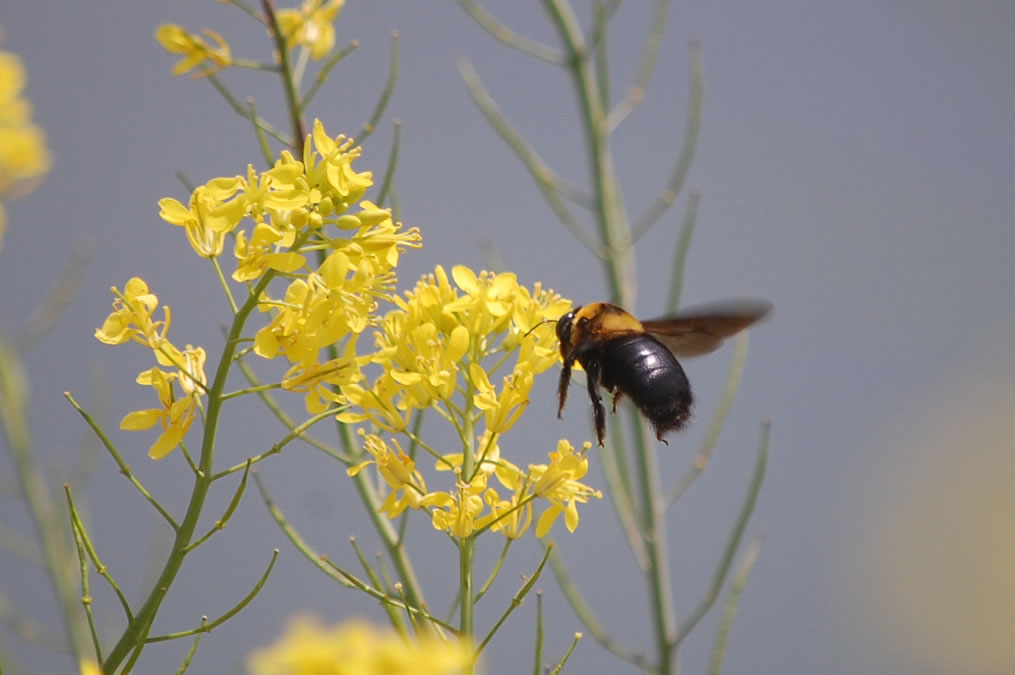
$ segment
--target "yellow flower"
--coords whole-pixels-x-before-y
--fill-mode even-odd
[[[484,370],[477,363],[472,363],[469,368],[472,380],[478,391],[475,401],[476,408],[484,411],[487,430],[494,433],[503,433],[509,430],[520,417],[528,403],[528,397],[534,382],[534,373],[516,370],[513,374],[503,378],[503,389],[501,395],[497,395]]]
[[[491,512],[476,522],[478,528],[489,524],[492,531],[500,531],[510,539],[518,539],[528,530],[532,519],[532,506],[531,501],[521,504],[526,495],[519,492],[512,495],[510,499],[502,500],[494,489],[490,488],[485,491],[483,498]]]
[[[281,32],[290,46],[302,45],[311,49],[311,55],[315,60],[319,60],[328,54],[335,45],[335,30],[333,24],[344,4],[344,0],[305,0],[300,9],[282,9],[276,12]]]
[[[484,503],[481,495],[486,488],[487,480],[485,474],[480,473],[468,483],[459,482],[457,492],[436,492],[427,494],[421,501],[421,506],[434,507],[431,513],[433,527],[438,530],[444,530],[457,537],[467,537],[478,527],[477,520],[483,509]]]
[[[403,452],[396,439],[392,441],[396,451],[391,450],[379,436],[366,434],[361,429],[358,434],[365,439],[364,450],[374,458],[349,468],[347,474],[354,477],[368,465],[375,464],[380,475],[392,491],[378,510],[391,518],[397,518],[407,507],[419,508],[426,493],[426,485],[422,476],[415,467],[415,462]]]
[[[401,432],[408,428],[410,420],[411,410],[407,403],[404,388],[394,380],[390,373],[384,373],[368,388],[355,384],[343,385],[341,389],[343,395],[353,409],[338,414],[337,420],[346,424],[353,424],[368,421],[380,428],[391,433]]]
[[[532,489],[536,495],[549,501],[551,505],[540,517],[537,523],[536,534],[540,538],[548,533],[557,517],[564,512],[566,525],[571,533],[575,530],[579,521],[577,503],[586,503],[589,497],[602,498],[602,493],[578,482],[587,473],[588,461],[585,454],[592,445],[586,441],[581,454],[575,454],[573,446],[567,441],[562,439],[558,444],[556,451],[549,454],[550,465],[530,465],[529,474],[535,482]]]
[[[159,200],[160,216],[163,220],[171,224],[184,227],[190,244],[197,254],[203,257],[216,257],[222,253],[228,228],[221,222],[222,218],[213,213],[220,203],[208,195],[206,186],[201,186],[192,192],[189,209],[173,198],[166,198]]]
[[[139,384],[152,387],[156,390],[161,404],[160,408],[135,411],[125,416],[119,425],[121,429],[131,431],[145,430],[159,423],[164,431],[150,449],[148,454],[152,459],[159,460],[168,455],[182,440],[196,416],[200,396],[196,391],[177,400],[174,395],[172,381],[178,375],[166,373],[158,368],[152,368],[139,374],[136,380]]]
[[[496,442],[496,435],[487,430],[477,439],[475,454],[475,471],[484,473],[488,476],[503,467],[515,467],[511,463],[501,459],[500,447]],[[453,453],[444,455],[435,462],[435,470],[440,471],[447,471],[460,470],[464,461],[464,453]]]
[[[20,57],[0,50],[0,202],[20,197],[33,191],[52,164],[44,132],[31,121],[33,107],[21,96],[27,79]],[[3,238],[6,222],[6,212],[0,203],[0,244]]]
[[[284,301],[263,300],[263,311],[273,309],[278,312],[271,322],[260,330],[255,337],[254,352],[265,358],[275,358],[281,349],[290,361],[308,366],[317,360],[320,350],[350,335],[357,335],[365,329],[374,304],[369,294],[359,294],[329,287],[329,267],[334,260],[330,256],[316,273],[308,275],[306,279],[298,279],[289,284]]]
[[[95,331],[95,337],[103,343],[116,345],[132,340],[151,348],[158,363],[163,366],[182,367],[184,358],[182,353],[168,340],[167,335],[171,322],[171,313],[168,306],[163,306],[165,321],[154,321],[153,316],[158,304],[157,296],[150,293],[147,285],[141,278],[135,277],[129,280],[122,294],[114,287],[110,290],[119,297],[113,302],[113,311],[106,319],[101,327]]]
[[[349,340],[343,356],[323,363],[315,363],[308,366],[298,362],[288,370],[282,380],[282,388],[288,391],[306,392],[305,403],[307,412],[313,415],[319,414],[328,408],[328,404],[344,403],[344,397],[335,392],[335,387],[356,382],[361,378],[359,367],[355,353],[355,340]]]
[[[354,141],[341,134],[331,139],[320,120],[315,120],[312,134],[307,136],[304,146],[304,159],[307,181],[310,188],[320,191],[320,211],[324,217],[334,213],[343,213],[350,205],[360,201],[369,187],[373,184],[371,172],[357,172],[352,169],[352,162],[361,155],[361,148],[354,145]],[[311,151],[311,142],[316,151]]]
[[[232,63],[230,48],[220,34],[207,28],[202,32],[218,45],[213,47],[197,34],[189,33],[180,26],[172,24],[162,24],[155,30],[155,38],[167,52],[184,56],[173,68],[172,75],[180,75],[200,65],[203,67],[192,77],[204,77],[218,72]]]
[[[452,269],[452,277],[464,294],[445,307],[445,311],[458,315],[460,322],[467,327],[472,334],[483,336],[505,331],[510,318],[514,303],[519,296],[517,278],[513,273],[492,274],[484,271],[478,276],[466,266],[458,265]]]
[[[102,675],[101,668],[93,661],[89,659],[80,661],[80,675]]]
[[[282,242],[284,235],[268,224],[260,223],[255,225],[253,234],[249,242],[243,230],[237,233],[234,248],[234,254],[238,261],[236,270],[232,276],[234,280],[241,282],[257,279],[269,269],[273,269],[283,272],[294,272],[304,265],[305,259],[302,255],[290,252],[276,252],[277,245]]]
[[[409,640],[390,631],[381,631],[364,622],[354,621],[326,628],[315,619],[303,617],[291,620],[286,633],[275,644],[252,653],[246,662],[249,675],[452,675],[473,664],[472,648],[467,642],[440,638],[430,632],[414,640]]]

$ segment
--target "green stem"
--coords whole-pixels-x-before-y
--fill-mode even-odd
[[[608,252],[602,263],[615,301],[623,306],[630,307],[635,294],[634,258],[629,224],[615,173],[610,149],[607,113],[601,104],[600,83],[596,76],[595,64],[589,59],[580,23],[565,0],[542,0],[566,48],[566,60],[578,97],[589,155],[595,194],[599,197],[596,212],[601,239]]]
[[[208,392],[208,411],[203,433],[199,470],[195,475],[195,482],[185,515],[175,535],[172,548],[159,578],[152,586],[144,605],[127,627],[103,664],[103,672],[114,673],[130,652],[144,641],[159,608],[180,569],[194,535],[213,476],[213,462],[218,420],[223,402],[221,397],[226,384],[234,353],[247,317],[256,308],[261,294],[275,275],[269,271],[261,279],[235,316],[228,334],[213,382]]]
[[[280,73],[283,79],[284,91],[293,131],[293,150],[299,152],[306,136],[301,115],[302,109],[297,83],[294,78],[294,74],[290,64],[288,46],[279,26],[272,0],[262,0],[262,5],[265,13],[267,26],[275,43],[275,48],[279,56]]]
[[[65,539],[65,528],[46,481],[30,436],[27,412],[27,381],[20,360],[14,350],[0,343],[0,426],[12,456],[18,481],[45,559],[45,568],[62,609],[61,614],[72,649],[77,657],[84,657],[88,648],[88,629],[78,611],[80,595],[75,592],[71,565],[71,550]]]
[[[472,639],[474,635],[474,608],[475,600],[473,588],[473,566],[475,550],[475,537],[465,536],[459,540],[459,562],[460,634],[467,639]],[[475,386],[469,378],[466,390],[464,412],[461,431],[463,448],[463,463],[461,477],[473,476],[475,463],[473,403],[475,394]],[[464,484],[461,491],[459,508],[465,508],[464,499]],[[478,350],[478,346],[473,349],[474,355]],[[475,672],[470,667],[469,672]]]
[[[669,575],[668,549],[659,478],[659,468],[656,448],[651,445],[643,419],[635,412],[629,411],[636,443],[634,452],[640,491],[643,497],[643,505],[641,515],[641,527],[648,566],[647,572],[653,616],[653,629],[659,661],[656,672],[665,675],[675,672],[675,652],[670,648],[675,638],[676,624],[675,611],[673,607],[671,581]]]

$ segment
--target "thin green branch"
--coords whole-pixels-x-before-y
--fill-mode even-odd
[[[204,632],[200,632],[195,635],[191,646],[184,658],[176,675],[183,675],[189,667],[195,655],[204,634]],[[206,617],[202,618],[203,623],[206,623]]]
[[[285,37],[282,33],[274,7],[273,0],[262,0],[262,7],[266,20],[266,25],[273,40],[279,63],[279,71],[283,84],[283,91],[286,103],[286,108],[290,116],[290,122],[294,141],[288,146],[294,151],[298,152],[306,136],[302,116],[302,104],[293,71],[290,65],[288,45]]]
[[[247,106],[242,103],[230,92],[228,88],[216,75],[213,74],[205,78],[220,94],[237,115],[250,121],[265,132],[287,147],[291,147],[293,143],[292,139],[279,129],[265,119],[260,117],[250,119],[250,114]]]
[[[387,594],[390,589],[388,585],[384,583],[372,567],[361,549],[355,537],[350,537],[349,541],[364,571],[375,588],[381,589]],[[407,635],[405,624],[400,610],[392,605],[386,604],[384,608],[393,627],[404,637]],[[410,613],[410,621],[412,617]]]
[[[665,308],[670,314],[678,309],[681,295],[686,268],[686,259],[695,228],[701,193],[699,189],[693,187],[689,192],[689,198],[679,236],[674,251],[673,262],[671,266],[671,276],[667,300]]]
[[[291,524],[271,497],[259,475],[255,471],[253,475],[260,494],[273,519],[297,550],[316,567],[334,580],[344,586],[357,589],[384,603],[412,612],[456,635],[458,631],[449,624],[434,617],[422,606],[409,606],[400,598],[391,596],[367,584],[350,573],[340,568],[324,555],[318,553],[308,545],[299,533]]]
[[[635,441],[634,450],[639,490],[642,496],[641,525],[642,538],[645,544],[648,566],[646,572],[656,649],[659,660],[657,666],[661,675],[667,675],[675,670],[672,656],[667,648],[674,634],[676,622],[669,565],[669,552],[665,519],[665,513],[662,509],[659,460],[657,449],[648,432],[646,420],[628,404],[627,415]]]
[[[514,611],[523,604],[524,599],[533,587],[539,578],[553,550],[553,542],[549,543],[542,559],[533,574],[525,581],[520,589],[512,598],[508,606],[504,612],[475,650],[475,656],[478,657],[488,643],[503,624]]]
[[[643,670],[649,670],[652,666],[643,655],[621,644],[609,634],[607,630],[600,622],[570,575],[564,562],[557,551],[553,551],[550,557],[550,564],[561,591],[577,617],[599,645],[619,658],[632,664]],[[547,547],[547,542],[540,538],[541,545]]]
[[[93,598],[91,594],[90,579],[88,568],[88,557],[83,532],[73,525],[73,520],[71,529],[77,552],[81,589],[80,601],[84,610],[87,624],[91,638],[93,651],[96,661],[101,663],[103,659],[102,654],[102,647],[92,609]],[[70,504],[70,493],[69,486],[65,486],[67,497]]]
[[[50,331],[62,315],[81,286],[94,247],[91,239],[81,239],[74,244],[68,261],[64,267],[56,283],[44,299],[29,316],[12,341],[13,348],[19,355],[26,355]]]
[[[540,60],[559,66],[565,66],[563,54],[549,46],[521,35],[515,32],[501,23],[475,0],[458,0],[459,4],[481,28],[485,30],[496,40],[510,47]]]
[[[746,359],[748,343],[748,332],[742,332],[735,339],[729,370],[720,398],[699,451],[692,461],[675,483],[666,500],[667,509],[681,497],[708,465],[740,384]]]
[[[180,632],[151,637],[147,638],[146,643],[155,643],[178,639],[198,634],[210,632],[234,616],[251,603],[264,586],[279,556],[279,549],[274,549],[268,566],[250,591],[233,607],[213,621],[208,622],[206,617],[203,617],[200,627]]]
[[[644,44],[641,61],[633,81],[621,102],[609,114],[607,123],[610,132],[614,132],[642,101],[658,61],[658,56],[661,49],[667,25],[670,6],[670,0],[656,0],[649,26],[648,34]]]
[[[679,629],[671,645],[671,649],[675,650],[678,645],[703,618],[716,602],[730,570],[737,550],[740,544],[748,522],[755,508],[759,491],[766,471],[771,423],[767,420],[762,422],[756,464],[748,488],[744,503],[735,522],[706,593]]]
[[[565,48],[569,73],[576,91],[592,177],[597,206],[596,216],[599,240],[607,252],[607,256],[600,256],[612,298],[621,306],[632,307],[636,286],[634,260],[630,227],[611,154],[609,132],[606,122],[606,111],[601,104],[600,83],[597,78],[595,66],[589,62],[586,41],[579,21],[566,0],[543,0],[543,4]]]
[[[285,427],[289,429],[292,435],[298,435],[300,439],[325,454],[348,464],[351,460],[334,448],[320,440],[303,432],[308,427],[306,421],[297,426],[294,421],[271,396],[261,389],[256,392],[266,406]],[[241,359],[236,359],[241,372],[252,386],[259,387],[259,380],[248,364]],[[230,470],[239,470],[242,465],[235,465]]]
[[[602,12],[604,16],[602,20],[597,19],[590,32],[588,41],[590,50],[598,50],[601,42],[605,41],[606,32],[613,17],[623,0],[609,0],[605,3],[601,2],[597,4],[597,10]]]
[[[399,72],[399,35],[397,31],[391,31],[391,48],[389,70],[384,86],[369,120],[364,125],[360,133],[354,140],[355,145],[362,145],[374,132],[378,123],[385,113],[396,84]]]
[[[248,117],[255,135],[257,142],[266,166],[271,167],[274,162],[274,153],[271,148],[263,128],[256,123],[257,115],[257,109],[255,100],[250,96],[247,100],[247,109]],[[236,307],[234,301],[230,298],[234,314]]]
[[[599,105],[602,110],[608,110],[610,105],[610,74],[608,34],[607,27],[610,17],[602,0],[597,0],[594,6],[594,18],[589,49],[594,56],[594,62],[596,78],[598,83]]]
[[[303,97],[304,112],[309,105],[317,93],[326,81],[328,76],[333,68],[337,66],[341,61],[359,47],[359,42],[353,39],[348,45],[335,52],[323,66],[318,71],[312,84]]]
[[[688,99],[687,117],[681,150],[667,183],[660,195],[635,222],[632,231],[633,240],[637,241],[644,234],[664,215],[680,194],[697,150],[703,114],[704,84],[703,64],[700,41],[695,37],[689,41],[690,77],[690,89]]]
[[[101,561],[95,548],[91,541],[75,507],[72,496],[70,486],[64,486],[65,493],[74,537],[88,557],[97,572],[110,586],[120,603],[127,621],[133,621],[134,614],[128,602],[105,565]],[[87,600],[87,604],[91,604],[91,597],[87,587],[83,592]]]
[[[567,661],[572,654],[578,643],[583,637],[583,633],[575,633],[573,640],[568,649],[554,668],[550,671],[551,675],[559,675],[562,671]]]
[[[759,536],[751,542],[745,553],[732,582],[729,597],[726,603],[717,633],[709,668],[710,675],[717,675],[721,672],[729,636],[733,622],[736,616],[742,594],[749,576],[760,554],[761,542],[763,537]]]
[[[522,162],[556,216],[560,221],[582,245],[599,258],[606,256],[606,250],[574,217],[560,198],[561,192],[556,174],[546,164],[537,153],[506,120],[500,112],[496,104],[484,86],[478,74],[467,60],[459,59],[457,63],[460,74],[472,99],[487,120],[502,139]]]
[[[474,604],[478,604],[479,600],[485,595],[496,578],[506,558],[508,552],[514,540],[505,536],[505,543],[500,554],[485,583],[481,586],[474,599]]]
[[[401,125],[400,120],[396,118],[393,122],[393,132],[392,145],[389,154],[388,161],[383,174],[383,179],[380,185],[375,202],[380,205],[384,204],[393,185],[394,178],[400,147],[400,141]]]
[[[541,590],[537,590],[536,595],[536,618],[533,671],[533,675],[540,675],[542,672],[542,667],[544,643],[544,625],[543,602],[543,594]]]
[[[598,451],[601,462],[601,469],[608,488],[607,492],[630,550],[641,571],[647,570],[647,553],[638,527],[636,509],[632,494],[630,478],[623,450],[623,441],[618,425],[611,425],[608,429],[610,440],[608,446],[599,446]]]
[[[174,530],[178,533],[180,526],[176,520],[169,514],[155,498],[141,483],[132,472],[129,465],[123,460],[118,451],[96,421],[83,409],[69,392],[65,392],[64,396],[86,422],[117,464],[119,470]]]
[[[61,614],[69,642],[76,656],[80,657],[84,655],[88,641],[86,625],[76,608],[77,599],[73,578],[69,564],[71,553],[66,541],[65,526],[41,465],[39,455],[33,445],[28,421],[29,391],[28,377],[15,350],[0,340],[0,428],[14,464],[11,473],[17,482],[19,496],[23,497],[38,541],[41,546],[41,554],[53,591],[62,610]]]
[[[235,511],[244,492],[246,487],[250,469],[254,459],[249,458],[244,466],[244,471],[236,490],[226,510],[221,518],[216,521],[206,534],[196,540],[185,549],[185,552],[189,552],[195,549],[217,532],[224,529]]]

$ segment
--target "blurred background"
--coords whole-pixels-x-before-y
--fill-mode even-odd
[[[769,471],[747,536],[766,535],[730,638],[728,673],[1015,673],[1015,361],[1010,354],[1015,326],[1015,5],[1007,0],[711,3],[697,0],[674,6],[657,70],[643,104],[616,134],[617,171],[632,215],[656,198],[680,148],[687,110],[689,36],[701,37],[706,81],[703,131],[689,181],[703,194],[682,297],[688,304],[745,294],[773,300],[775,316],[753,330],[743,383],[711,466],[674,510],[670,526],[675,603],[682,617],[699,601],[744,496],[763,416],[773,421]],[[3,47],[23,57],[30,78],[27,92],[54,156],[53,169],[35,195],[9,205],[9,226],[0,259],[0,332],[11,335],[43,299],[76,248],[91,252],[87,270],[65,315],[28,355],[34,440],[57,487],[83,456],[96,467],[89,483],[77,487],[103,560],[134,600],[169,541],[156,516],[93,443],[62,392],[70,390],[100,417],[142,481],[172,508],[180,509],[191,480],[179,454],[157,464],[144,455],[154,436],[119,432],[117,423],[140,399],[134,377],[148,362],[144,350],[103,346],[91,336],[110,310],[110,288],[140,274],[173,313],[172,339],[217,351],[226,307],[210,267],[195,257],[181,232],[158,219],[158,199],[188,197],[175,172],[197,182],[241,172],[261,158],[250,129],[206,82],[169,77],[174,62],[151,37],[161,22],[220,31],[238,56],[267,60],[267,41],[250,19],[233,8],[212,2],[64,3],[15,1],[2,5]],[[485,267],[491,252],[526,285],[541,281],[579,304],[608,298],[599,266],[557,222],[521,166],[473,107],[454,65],[459,57],[471,61],[507,117],[558,173],[581,185],[587,180],[573,89],[563,73],[495,43],[454,4],[350,0],[337,23],[339,45],[357,38],[361,47],[335,71],[307,115],[323,119],[330,134],[359,132],[384,84],[392,29],[400,32],[401,70],[389,111],[356,167],[383,173],[396,116],[403,127],[396,186],[402,221],[422,229],[425,248],[405,255],[398,274],[404,288],[437,264]],[[227,529],[187,562],[152,632],[182,631],[233,606],[259,577],[276,546],[283,552],[272,578],[251,607],[204,639],[189,673],[241,673],[245,653],[274,639],[294,612],[311,611],[330,621],[357,615],[384,621],[377,605],[328,581],[292,549],[251,490]],[[347,537],[376,546],[343,467],[308,448],[293,447],[259,468],[275,499],[314,547],[348,567],[357,567]],[[649,648],[646,592],[606,501],[586,505],[575,535],[558,525],[553,535],[593,608],[619,640]],[[509,438],[524,463],[543,456],[559,438],[589,439],[592,427],[577,392],[562,423],[555,419],[555,370],[538,379],[530,408]],[[638,245],[638,315],[655,316],[662,307],[685,196]],[[728,350],[685,364],[699,399],[699,423],[660,451],[665,485],[695,454],[728,369]],[[56,629],[56,605],[41,571],[0,549],[0,588],[10,605]],[[409,541],[438,612],[452,602],[455,559],[445,538],[418,517]],[[617,93],[631,80],[650,19],[648,3],[626,3],[610,33]],[[489,673],[531,671],[534,601],[512,617],[488,653]],[[219,453],[224,466],[261,451],[284,434],[264,416],[238,413],[227,417]],[[12,672],[57,673],[73,670],[67,659],[28,643],[7,623],[0,626],[0,653]],[[491,625],[541,553],[531,537],[513,548],[500,582],[479,610],[479,625]],[[580,626],[547,574],[539,583],[546,596],[547,658],[558,659]],[[280,83],[265,74],[226,72],[234,92],[255,97],[261,114],[282,124]],[[497,3],[493,13],[523,35],[553,43],[552,29],[538,3]],[[569,672],[625,672],[626,667],[586,638],[571,659]],[[713,613],[681,650],[684,673],[703,672],[714,637]],[[186,647],[167,642],[147,649],[139,673],[174,672]],[[22,503],[6,488],[0,500],[5,526],[27,532],[30,524]],[[95,579],[96,614],[111,624],[119,613],[115,601]],[[208,508],[213,519],[231,496],[223,489]],[[483,551],[481,563],[495,558],[500,542]],[[590,4],[578,1],[575,8],[587,22]],[[12,470],[4,452],[0,475]]]

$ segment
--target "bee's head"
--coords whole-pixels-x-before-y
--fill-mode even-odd
[[[562,353],[570,346],[576,314],[581,308],[580,306],[574,308],[559,318],[557,322],[556,333],[561,347]]]

